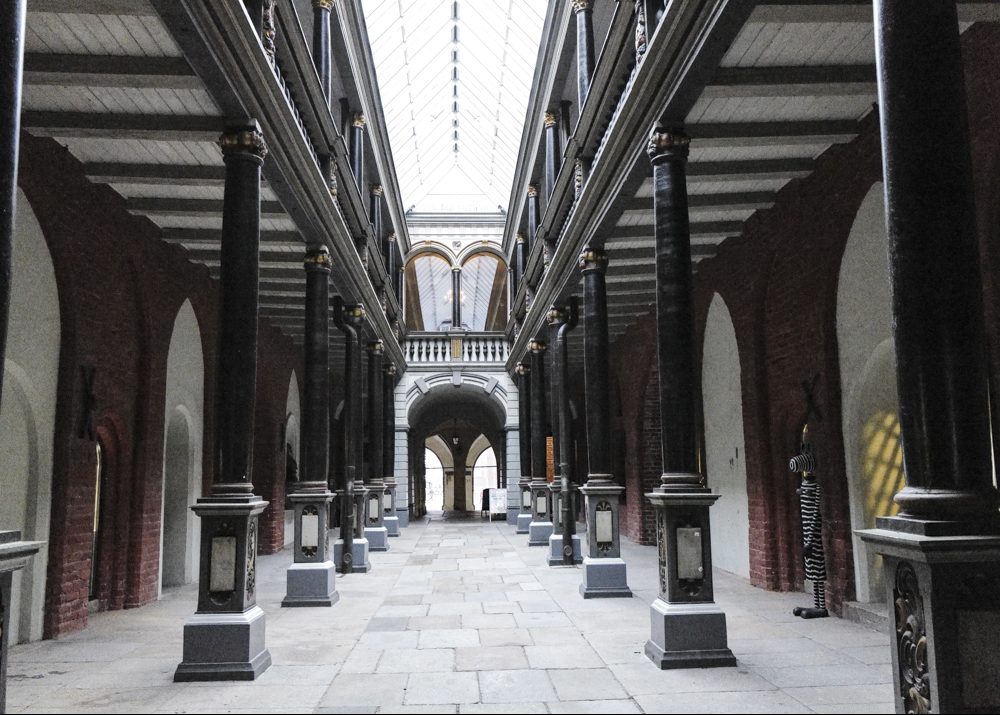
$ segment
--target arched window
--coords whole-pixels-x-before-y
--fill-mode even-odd
[[[406,321],[407,329],[413,331],[431,331],[446,330],[451,327],[452,306],[452,270],[448,262],[441,257],[432,253],[423,253],[410,260],[405,269]]]
[[[481,253],[473,256],[462,265],[462,283],[463,319],[470,330],[477,331],[503,330],[507,320],[507,270],[498,257],[490,253]]]

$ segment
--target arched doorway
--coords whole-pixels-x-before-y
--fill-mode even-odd
[[[0,412],[0,473],[3,477],[3,497],[0,501],[0,523],[4,528],[20,530],[23,538],[47,542],[24,569],[13,574],[8,632],[10,644],[42,639],[52,493],[53,444],[61,339],[61,320],[54,266],[39,223],[24,193],[18,189],[6,358],[2,366],[3,402]]]
[[[489,502],[483,503],[483,491],[489,489],[496,488],[498,480],[497,474],[498,470],[496,455],[492,447],[488,445],[475,459],[473,463],[472,476],[473,509],[479,511],[489,508]]]
[[[444,466],[434,450],[428,447],[425,450],[425,465],[426,505],[427,511],[442,511],[446,510],[445,493],[445,473]],[[453,494],[451,494],[448,509],[453,508]]]
[[[160,589],[192,582],[197,578],[199,561],[198,534],[198,521],[190,508],[202,494],[204,361],[199,324],[190,301],[185,301],[177,312],[168,353],[166,387],[160,566]]]
[[[702,375],[706,455],[706,469],[708,484],[722,496],[713,509],[712,560],[714,566],[746,578],[750,576],[749,553],[749,524],[745,451],[742,407],[741,368],[735,331],[729,310],[721,296],[716,294],[711,302],[705,330]]]
[[[872,186],[860,207],[851,230],[841,263],[837,301],[837,333],[843,407],[842,424],[850,501],[852,526],[855,530],[874,527],[877,516],[894,514],[897,510],[892,498],[903,482],[897,411],[898,407],[894,344],[892,340],[891,297],[888,268],[883,185],[878,182]],[[855,536],[855,580],[858,600],[868,602],[884,600],[880,558],[869,551],[865,543]]]

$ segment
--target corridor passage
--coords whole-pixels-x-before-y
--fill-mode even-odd
[[[792,606],[808,604],[806,595],[764,592],[731,575],[717,574],[716,598],[728,616],[730,646],[739,659],[739,667],[659,672],[642,654],[649,631],[649,604],[655,596],[656,550],[622,541],[635,599],[583,600],[577,592],[580,568],[545,566],[545,548],[532,548],[506,523],[436,517],[405,527],[388,552],[372,554],[373,572],[337,578],[341,601],[332,608],[281,608],[289,551],[258,559],[258,599],[267,616],[267,643],[274,663],[256,682],[175,684],[170,680],[181,657],[182,625],[194,610],[198,589],[193,585],[167,591],[160,601],[142,608],[94,615],[87,629],[61,639],[16,646],[10,651],[8,712],[526,712],[892,712],[888,636],[836,618],[806,622],[791,616]]]

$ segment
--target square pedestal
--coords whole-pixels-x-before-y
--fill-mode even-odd
[[[550,522],[538,522],[532,521],[529,525],[529,546],[548,546],[549,538],[553,532],[553,524]]]
[[[409,509],[401,509],[397,508],[396,513],[398,519],[399,527],[404,528],[408,527],[410,522],[409,513]]]
[[[336,569],[332,560],[319,563],[300,563],[292,564],[286,572],[287,580],[286,596],[283,600],[281,606],[286,607],[331,606],[340,600],[340,595],[335,588]]]
[[[371,570],[372,566],[369,559],[369,545],[366,539],[353,539],[352,557],[353,556],[352,572],[357,573],[366,573]],[[343,540],[339,539],[334,542],[333,562],[340,565],[344,544]]]
[[[563,543],[564,539],[562,534],[553,533],[549,539],[549,546],[550,550],[548,562],[550,566],[559,566],[563,565]],[[572,535],[573,561],[574,564],[579,564],[583,561],[581,546],[581,540],[578,534]]]
[[[516,527],[516,534],[528,534],[530,525],[532,522],[532,514],[525,512],[517,514]]]
[[[725,615],[715,603],[667,603],[658,597],[651,605],[651,637],[645,648],[646,655],[661,669],[721,667],[736,667],[736,659],[728,647]]]
[[[228,680],[253,680],[271,665],[271,655],[265,647],[265,614],[259,606],[254,606],[244,613],[197,613],[184,625],[183,658],[174,675],[174,682]]]
[[[399,518],[396,516],[384,516],[384,524],[389,537],[400,537],[400,527]]]
[[[368,541],[370,551],[375,552],[383,552],[389,550],[388,537],[388,532],[386,527],[364,528],[364,539]]]
[[[596,558],[584,557],[583,562],[583,581],[579,589],[580,593],[584,599],[601,598],[631,597],[633,595],[627,584],[627,570],[625,562],[620,558]]]

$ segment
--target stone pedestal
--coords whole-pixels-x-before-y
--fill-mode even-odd
[[[6,712],[5,708],[8,647],[9,606],[11,602],[12,573],[26,566],[30,558],[36,554],[44,542],[21,541],[19,531],[0,531],[0,626],[2,630],[0,634],[0,713]]]
[[[383,523],[386,529],[389,537],[396,537],[400,536],[400,523],[396,511],[395,499],[396,489],[395,481],[387,479],[385,482],[385,486],[383,494]]]
[[[529,533],[529,526],[532,521],[531,494],[530,480],[524,479],[519,481],[521,505],[516,517],[516,534],[525,534]]]
[[[400,528],[405,528],[409,526],[410,520],[409,514],[409,510],[405,508],[400,508],[397,506],[396,512],[398,523]]]
[[[613,482],[610,475],[591,475],[586,484],[579,489],[584,494],[587,517],[587,555],[583,562],[583,582],[580,588],[581,595],[585,598],[616,597],[631,597],[632,593],[627,584],[627,570],[625,562],[620,558],[620,497],[624,490]]]
[[[369,550],[381,552],[389,550],[388,537],[388,532],[384,524],[383,496],[384,490],[384,483],[380,478],[367,484],[368,489],[363,502],[363,520],[364,526],[363,537],[369,541]]]
[[[531,512],[532,519],[529,525],[529,546],[548,546],[549,538],[553,532],[552,514],[550,489],[547,482],[543,480],[532,480],[531,485]]]
[[[367,540],[363,538],[354,538],[352,546],[352,573],[368,573],[372,568],[369,558],[369,544]],[[344,545],[343,539],[338,539],[334,542],[333,549],[333,557],[334,563],[341,564]]]
[[[532,521],[532,514],[522,512],[517,514],[516,527],[516,534],[525,534],[529,533],[529,528]]]
[[[880,518],[875,529],[858,531],[859,536],[883,557],[887,602],[895,627],[890,629],[896,712],[1000,712],[1000,639],[996,638],[1000,630],[1000,536],[934,536],[900,531],[908,520],[897,518]]]
[[[528,535],[529,533],[529,546],[548,546],[550,538],[553,532],[553,524],[550,522],[540,522],[532,521],[529,525]]]
[[[235,497],[209,497],[201,499],[191,509],[201,518],[201,549],[199,603],[197,612],[184,626],[183,659],[174,673],[174,681],[253,680],[271,665],[271,656],[265,645],[265,614],[256,604],[256,562],[258,517],[269,503],[251,494],[242,500]]]
[[[558,566],[565,565],[563,551],[564,538],[562,533],[553,533],[549,538],[549,555],[548,562],[550,566]],[[579,564],[583,562],[582,542],[579,534],[572,534],[573,564]]]
[[[662,488],[658,491],[647,494],[655,509],[659,550],[659,567],[660,595],[651,606],[651,636],[645,647],[645,654],[661,669],[736,666],[736,659],[728,648],[725,615],[714,601],[712,574],[709,508],[720,498],[706,489],[683,491]]]
[[[323,492],[296,492],[287,497],[294,507],[295,533],[293,546],[295,563],[288,567],[286,596],[281,603],[286,607],[311,606],[331,606],[339,600],[340,596],[335,587],[335,564],[330,560],[329,545],[329,507],[334,495],[326,490],[324,485]]]

